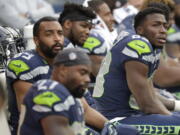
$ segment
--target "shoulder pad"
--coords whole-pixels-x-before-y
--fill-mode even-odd
[[[129,42],[128,41],[127,45],[134,50],[140,55],[143,54],[152,52],[151,51],[151,50],[148,44],[149,43],[144,42],[146,41],[138,40],[133,40]]]
[[[21,60],[13,60],[9,62],[8,67],[10,70],[14,71],[16,75],[19,75],[19,73],[26,71],[30,69],[28,65],[24,62]]]
[[[45,105],[49,107],[51,107],[56,103],[62,100],[54,93],[52,92],[47,91],[49,92],[44,92],[34,97],[33,100],[34,103],[40,105]]]
[[[98,38],[94,37],[88,37],[88,38],[85,42],[83,46],[83,47],[88,49],[92,51],[94,47],[96,47],[102,44],[102,40],[101,42]]]

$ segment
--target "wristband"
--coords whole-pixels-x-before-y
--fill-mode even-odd
[[[174,111],[180,111],[180,101],[178,100],[174,100],[174,104],[175,102],[174,107]]]

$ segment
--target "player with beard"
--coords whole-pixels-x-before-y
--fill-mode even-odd
[[[65,41],[64,46],[66,49],[69,48],[77,48],[84,51],[82,47],[84,43],[88,37],[91,29],[93,27],[93,23],[92,21],[96,16],[92,9],[85,7],[81,5],[70,3],[64,4],[64,8],[58,20],[62,26],[65,38]],[[104,122],[108,120],[106,118],[93,109],[92,106],[95,107],[95,105],[94,101],[91,96],[90,92],[87,89],[84,94],[84,98],[82,98],[82,102],[86,109],[86,115],[85,120],[87,125],[91,127],[96,129],[98,131],[104,129],[102,134],[110,134],[108,133],[111,129],[112,132],[112,129],[108,127],[115,127],[117,126],[108,125],[103,128],[104,126]],[[138,134],[137,130],[134,128],[124,125],[117,127],[117,129],[123,134],[129,135],[132,134]],[[91,107],[88,106],[91,105]],[[93,64],[92,67],[94,66]]]
[[[60,15],[58,20],[61,24],[63,28],[65,39],[65,43],[64,47],[71,48],[78,47],[82,47],[84,43],[88,37],[91,29],[93,25],[92,20],[96,18],[96,14],[93,11],[93,10],[87,7],[81,6],[83,5],[79,5],[72,3],[68,3],[64,5],[64,9]]]
[[[85,135],[86,130],[84,120],[84,110],[81,104],[80,99],[82,96],[90,81],[89,75],[91,71],[91,62],[88,56],[83,52],[77,49],[71,48],[60,52],[54,60],[53,68],[52,72],[51,79],[45,79],[41,80],[34,84],[30,89],[24,99],[21,110],[22,117],[20,119],[21,123],[20,124],[20,135],[37,135],[35,134],[42,135],[61,135],[59,134],[68,135]]]
[[[6,73],[6,77],[7,81],[9,101],[8,102],[8,109],[10,113],[9,123],[11,127],[12,135],[16,135],[19,116],[19,107],[22,102],[24,96],[33,83],[39,81],[37,80],[45,79],[49,78],[52,70],[52,66],[53,60],[57,53],[63,49],[64,38],[63,33],[62,27],[56,19],[52,17],[45,17],[39,20],[34,24],[33,31],[34,40],[36,45],[36,49],[34,50],[25,51],[25,52],[18,54],[13,58],[10,61],[7,67]]]
[[[93,11],[93,10],[87,7],[84,7],[84,6],[72,3],[68,3],[64,5],[64,8],[61,14],[60,15],[58,20],[61,24],[63,28],[65,39],[64,46],[65,50],[67,48],[79,48],[84,50],[83,47],[84,42],[86,41],[90,33],[90,31],[93,25],[92,20],[96,18],[96,14]],[[94,101],[91,96],[90,92],[87,90],[84,96],[90,106],[95,108],[95,104]],[[92,73],[95,66],[95,64],[92,64]],[[85,52],[88,53],[86,49],[85,48]],[[92,59],[91,59],[92,61],[94,60]],[[93,47],[95,47],[94,45]]]

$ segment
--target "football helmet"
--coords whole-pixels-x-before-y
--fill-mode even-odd
[[[24,40],[23,39],[22,35],[19,30],[14,28],[8,27],[6,27],[0,26],[0,72],[4,72],[6,66],[9,59],[11,58],[16,54],[21,52],[25,50]]]

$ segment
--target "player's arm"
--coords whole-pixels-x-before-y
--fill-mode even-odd
[[[89,51],[88,53],[92,62],[92,74],[96,77],[99,71],[99,70],[101,63],[101,62],[105,55],[107,51],[107,47],[106,43],[107,44],[104,39],[105,38],[101,37],[102,36],[96,33],[95,34],[91,34],[85,42],[83,46],[83,48],[88,49]]]
[[[129,61],[125,63],[126,76],[128,84],[128,86],[136,100],[140,109],[141,110],[145,113],[150,114],[163,114],[167,115],[171,114],[171,113],[164,105],[159,99],[156,95],[156,93],[152,85],[152,81],[147,78],[148,74],[148,66],[142,63],[135,61]]]
[[[104,57],[105,56],[97,55],[90,55],[90,58],[92,62],[92,73],[94,76],[98,76],[97,75],[99,71],[102,60]]]
[[[20,110],[20,105],[23,101],[23,99],[25,95],[28,90],[32,85],[31,83],[27,82],[22,79],[21,80],[21,76],[26,76],[26,73],[30,72],[30,68],[31,69],[29,65],[32,65],[29,62],[29,64],[26,62],[27,60],[31,61],[31,59],[33,56],[33,55],[26,53],[22,54],[20,54],[20,56],[16,59],[12,59],[8,64],[6,71],[6,76],[12,79],[13,81],[13,83],[11,84],[15,92],[18,106],[18,110]]]
[[[81,98],[81,102],[82,102],[85,113],[85,119],[86,123],[90,125],[99,129],[103,129],[105,122],[109,121],[106,119],[108,118],[106,118],[100,113],[88,105],[88,104],[84,98]]]
[[[20,105],[22,104],[23,100],[24,97],[27,92],[32,85],[33,84],[25,81],[19,80],[17,82],[16,80],[13,84],[13,87],[15,91],[17,102],[18,106],[18,110],[20,110]]]
[[[155,84],[157,84],[159,86],[164,87],[168,87],[179,86],[180,84],[180,67],[179,63],[176,62],[171,60],[171,62],[169,59],[169,63],[163,59],[161,57],[160,62],[160,64],[156,72],[155,73],[153,80]],[[175,63],[172,63],[173,62]]]
[[[41,122],[40,120],[43,129],[44,135],[75,135],[74,133],[69,126],[69,124],[67,123],[69,123],[67,118],[66,118],[62,116],[50,115],[46,117],[41,119]]]

